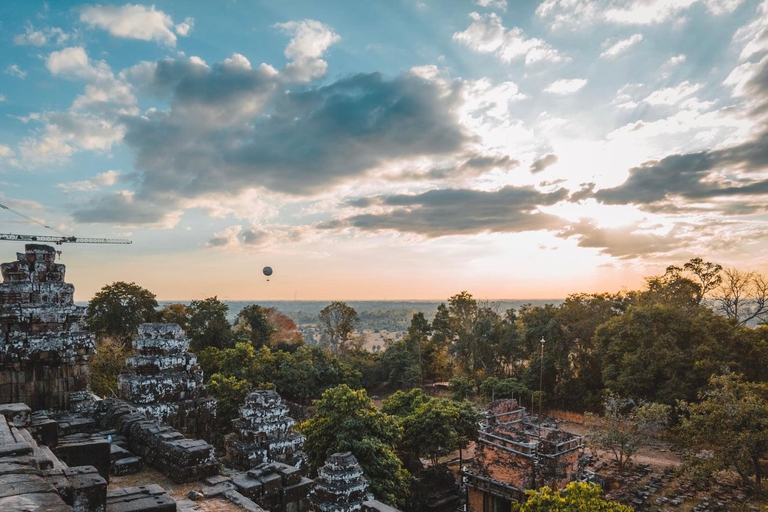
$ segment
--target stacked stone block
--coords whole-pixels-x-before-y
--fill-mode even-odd
[[[120,397],[135,405],[138,410],[159,421],[170,425],[189,436],[209,440],[216,414],[216,401],[208,396],[203,381],[203,374],[198,365],[195,354],[188,352],[189,341],[178,324],[168,323],[146,323],[139,326],[138,336],[133,343],[138,354],[126,359],[127,372],[120,375],[118,384]]]
[[[293,431],[295,420],[288,415],[288,407],[283,403],[279,394],[272,390],[257,390],[247,396],[244,405],[239,409],[241,417],[233,421],[234,432],[226,436],[225,441],[228,459],[233,465],[242,469],[252,468],[260,464],[276,461],[303,468],[306,463],[306,455],[303,451],[305,437]]]
[[[318,472],[318,476],[315,481],[315,486],[310,495],[311,508],[312,512],[357,512],[363,510],[363,502],[368,499],[368,484],[363,475],[363,471],[353,454],[349,452],[331,454]]]
[[[63,409],[69,407],[70,393],[88,391],[88,358],[94,351],[94,335],[82,329],[85,308],[74,305],[74,286],[65,282],[65,266],[55,262],[56,252],[50,245],[27,244],[24,253],[17,253],[17,261],[0,264],[3,282],[0,286],[0,403],[22,402],[34,409]]]
[[[141,458],[143,462],[153,467],[178,483],[200,480],[217,473],[220,466],[214,455],[212,446],[203,440],[186,438],[178,430],[160,423],[155,419],[151,419],[131,405],[119,400],[108,399],[98,402],[94,415],[97,424],[102,428],[113,429],[120,435],[125,437],[130,452]]]

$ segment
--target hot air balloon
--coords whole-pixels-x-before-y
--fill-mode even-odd
[[[273,271],[271,267],[269,266],[267,266],[263,268],[263,274],[267,277],[267,281],[269,281],[269,277],[272,275]]]

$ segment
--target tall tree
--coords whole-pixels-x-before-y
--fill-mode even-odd
[[[158,305],[154,294],[148,290],[132,282],[128,283],[120,281],[103,287],[100,291],[96,293],[89,303],[86,311],[85,322],[88,329],[97,334],[98,338],[111,337],[124,346],[128,346],[137,332],[139,324],[156,321],[159,317],[156,309]]]
[[[768,320],[768,279],[760,273],[752,271],[744,271],[730,267],[723,270],[723,279],[714,296],[716,307],[719,312],[743,325],[755,323],[765,324]]]
[[[364,390],[354,390],[345,385],[325,390],[320,399],[315,402],[316,414],[300,425],[300,430],[306,435],[305,450],[309,458],[310,469],[314,474],[329,455],[337,452],[350,451],[355,455],[371,485],[372,492],[378,499],[393,505],[403,501],[408,492],[409,473],[402,466],[394,451],[394,447],[402,435],[402,430],[395,418],[377,410]]]
[[[221,348],[231,348],[234,344],[234,337],[227,316],[228,307],[215,296],[201,300],[193,300],[189,306],[190,316],[187,333],[190,339],[190,346],[193,351],[199,351],[207,347]]]
[[[633,399],[621,399],[614,395],[609,395],[605,402],[605,408],[603,416],[592,416],[594,425],[587,437],[589,443],[594,447],[612,453],[617,464],[619,472],[623,473],[626,466],[642,444],[646,443],[665,428],[668,422],[670,407],[662,404],[650,403],[637,404]]]
[[[334,301],[323,309],[319,314],[319,318],[321,329],[321,338],[322,342],[334,350],[344,351],[350,348],[354,338],[354,335],[359,319],[358,315],[355,309],[340,301]]]
[[[234,326],[235,332],[244,332],[255,349],[265,345],[271,346],[270,339],[275,329],[269,320],[268,309],[256,304],[252,304],[243,308],[238,314],[235,320]]]
[[[698,449],[704,448],[713,450],[718,465],[735,469],[745,483],[754,485],[756,489],[762,490],[762,461],[768,454],[768,384],[764,383],[745,382],[737,373],[711,377],[708,388],[701,394],[699,402],[689,404],[684,409],[684,417],[680,429],[687,444],[692,445]]]

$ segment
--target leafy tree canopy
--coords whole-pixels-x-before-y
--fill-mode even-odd
[[[515,507],[517,512],[633,512],[632,508],[616,502],[607,501],[602,498],[602,492],[598,485],[587,483],[581,483],[573,482],[568,484],[564,490],[553,490],[548,487],[544,487],[537,491],[526,491],[527,501]]]
[[[135,335],[140,324],[158,320],[159,316],[156,310],[158,305],[154,294],[148,290],[132,282],[128,283],[120,281],[103,287],[90,301],[86,310],[85,323],[88,329],[97,334],[98,338],[111,337],[124,346],[128,346]]]

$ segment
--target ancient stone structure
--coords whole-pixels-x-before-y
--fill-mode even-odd
[[[74,286],[65,282],[65,266],[55,262],[56,252],[52,246],[28,244],[24,253],[17,253],[17,261],[0,265],[4,282],[0,286],[0,403],[22,402],[34,409],[62,409],[70,406],[70,393],[88,391],[88,356],[94,352],[94,335],[83,330],[82,323],[86,308],[76,306],[73,300]]]
[[[311,510],[315,512],[354,512],[361,511],[363,507],[363,502],[369,498],[368,491],[368,483],[363,475],[363,471],[354,455],[349,452],[330,454],[323,466],[319,469],[314,488],[310,494]]]
[[[132,454],[141,458],[144,463],[150,465],[176,482],[188,482],[202,479],[218,473],[219,464],[214,455],[212,446],[203,440],[185,438],[178,430],[160,423],[155,419],[151,419],[131,405],[120,400],[106,399],[96,403],[94,418],[100,429],[113,429],[117,434],[125,437],[127,446]]]
[[[188,352],[189,341],[178,324],[168,323],[146,323],[139,326],[138,335],[133,344],[138,354],[126,359],[127,373],[120,374],[118,387],[120,397],[135,405],[138,410],[175,428],[187,436],[209,440],[216,414],[216,401],[208,396],[203,383],[203,374],[198,365],[195,354]]]
[[[579,455],[583,448],[582,437],[558,429],[542,427],[531,423],[525,413],[525,409],[514,400],[499,400],[489,404],[486,420],[479,433],[474,460],[469,468],[464,469],[469,512],[481,512],[487,510],[509,510],[511,502],[524,501],[524,490],[536,489],[546,485],[552,488],[563,488],[569,482],[579,478]]]
[[[302,451],[305,437],[293,431],[295,420],[287,415],[288,409],[277,392],[270,390],[257,390],[247,396],[244,405],[239,409],[241,417],[233,421],[234,432],[225,437],[227,459],[235,466],[244,469],[252,468],[263,463],[276,461],[302,468],[306,462],[306,454]]]

